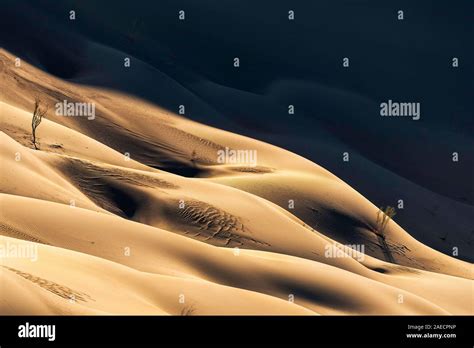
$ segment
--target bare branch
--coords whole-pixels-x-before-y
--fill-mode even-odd
[[[49,108],[47,106],[46,109],[42,110],[40,106],[41,102],[38,96],[37,98],[36,96],[35,101],[34,109],[32,117],[32,141],[35,148],[36,149],[38,149],[36,142],[36,129],[39,125],[41,123],[42,119],[47,113]]]

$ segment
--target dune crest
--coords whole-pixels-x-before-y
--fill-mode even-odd
[[[1,48],[0,53],[0,137],[1,145],[0,236],[2,295],[0,299],[0,314],[132,314],[187,315],[234,314],[302,315],[335,314],[472,314],[473,269],[471,264],[435,250],[419,241],[392,219],[381,229],[378,214],[379,208],[342,180],[318,164],[282,148],[245,136],[215,128],[174,114],[149,102],[118,91],[61,79],[24,62],[19,69],[14,66],[14,55]],[[51,108],[37,129],[38,151],[33,148],[30,128],[32,106],[36,96],[47,106],[66,100],[95,104],[95,118],[61,116]],[[224,149],[255,152],[258,163],[222,162],[218,152]],[[19,249],[32,250],[34,255],[13,256]],[[73,78],[80,79],[81,70]]]

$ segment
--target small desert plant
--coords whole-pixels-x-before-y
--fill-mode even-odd
[[[191,161],[194,167],[195,165],[196,167],[197,155],[196,150],[193,150],[191,156]]]
[[[38,149],[36,142],[36,130],[40,123],[41,123],[43,116],[47,113],[48,109],[49,108],[47,108],[43,110],[40,108],[40,100],[37,96],[37,98],[35,98],[35,104],[32,119],[32,141],[35,148],[36,149]]]
[[[195,309],[193,305],[191,305],[183,307],[180,313],[181,316],[191,316],[195,311]]]
[[[378,232],[382,235],[389,220],[393,218],[396,214],[395,208],[390,206],[387,206],[384,211],[382,206],[377,212],[377,220],[376,220]]]

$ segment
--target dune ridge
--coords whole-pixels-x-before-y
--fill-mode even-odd
[[[14,66],[14,55],[1,48],[0,53],[1,178],[0,209],[0,245],[36,250],[38,260],[2,255],[0,314],[151,314],[166,315],[251,314],[323,315],[328,314],[472,314],[473,271],[472,264],[440,252],[420,242],[393,220],[389,221],[382,236],[378,230],[377,207],[353,188],[323,167],[297,154],[262,141],[206,125],[172,113],[140,98],[117,91],[61,79],[24,62],[20,68]],[[63,99],[96,103],[95,119],[57,116],[51,109],[37,130],[39,150],[33,150],[30,138],[31,109],[36,96],[49,106]],[[218,163],[217,152],[225,148],[255,150],[258,155],[258,166]],[[348,252],[344,245],[365,245],[364,252]],[[334,247],[341,252],[334,257],[326,254]]]

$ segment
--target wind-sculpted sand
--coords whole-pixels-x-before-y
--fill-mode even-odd
[[[20,67],[15,67],[13,53],[0,49],[0,122],[1,128],[0,215],[1,279],[0,314],[78,314],[217,315],[420,314],[472,314],[473,264],[434,249],[418,240],[416,231],[406,230],[397,224],[396,216],[381,227],[378,217],[379,208],[335,175],[312,161],[277,146],[190,120],[130,94],[57,77],[24,61]],[[37,151],[31,141],[31,120],[34,101],[37,96],[45,106],[65,99],[96,103],[95,119],[59,116],[51,108],[37,129]],[[225,148],[255,151],[258,163],[220,163],[217,152]],[[88,54],[118,54],[90,42]],[[15,256],[15,251],[29,246],[36,254],[36,259]],[[146,75],[150,68],[144,63],[137,63],[138,71]],[[166,77],[159,83],[171,83]],[[87,78],[98,72],[91,70]]]

